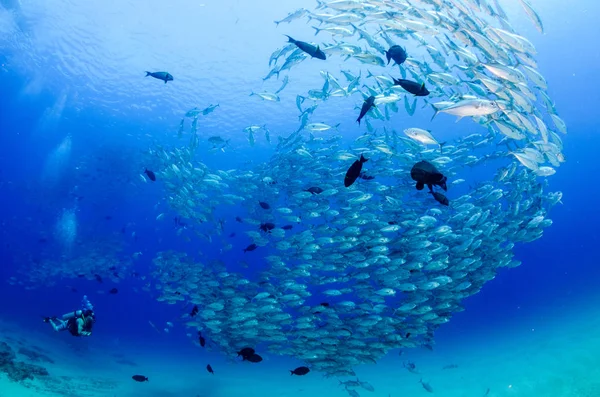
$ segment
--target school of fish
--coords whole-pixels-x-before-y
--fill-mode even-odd
[[[215,170],[198,161],[195,154],[205,138],[212,149],[225,151],[229,141],[218,136],[201,137],[196,125],[219,105],[186,113],[192,121],[189,145],[180,148],[154,147],[148,152],[154,179],[164,184],[168,206],[191,226],[178,231],[186,241],[199,238],[224,253],[237,249],[250,268],[260,268],[258,277],[248,278],[232,271],[217,257],[200,261],[189,254],[173,251],[161,252],[153,259],[152,290],[160,292],[159,302],[197,306],[195,316],[183,316],[192,338],[200,332],[210,345],[233,357],[241,348],[262,346],[261,350],[294,357],[311,369],[332,376],[356,376],[353,368],[364,363],[374,363],[392,349],[433,347],[435,330],[463,309],[461,301],[476,293],[502,269],[521,265],[512,252],[516,244],[537,240],[551,223],[547,211],[561,201],[562,193],[549,191],[548,179],[565,160],[561,135],[568,131],[547,92],[547,82],[537,69],[535,45],[514,30],[498,0],[318,0],[314,10],[298,9],[276,23],[280,31],[288,23],[306,21],[314,28],[319,44],[282,36],[282,47],[273,52],[265,80],[286,75],[278,92],[250,93],[263,100],[277,102],[299,62],[320,62],[324,86],[296,95],[300,123],[294,133],[277,137],[271,159],[250,169]],[[450,141],[423,125],[403,125],[398,132],[387,122],[403,111],[412,116],[417,111],[448,114],[477,123],[480,131]],[[310,119],[318,105],[335,96],[356,102],[358,120],[341,120],[335,127]],[[447,190],[417,190],[410,170],[421,161],[447,178]],[[359,122],[366,133],[350,143],[342,137],[344,123]],[[268,126],[251,125],[243,131],[252,147],[260,130],[271,144]],[[526,0],[519,1],[538,31],[545,31],[540,16]],[[243,228],[250,243],[241,245],[226,232],[230,223]],[[334,70],[338,58],[359,71]],[[495,172],[487,177],[473,176],[473,172],[484,168]],[[352,183],[343,183],[352,170]],[[140,175],[140,182],[149,183],[146,176]],[[182,119],[179,136],[185,131]]]
[[[324,87],[296,96],[301,122],[295,133],[279,138],[273,157],[253,170],[214,170],[193,159],[199,143],[194,117],[190,146],[171,150],[157,146],[152,153],[168,192],[169,205],[181,216],[209,227],[195,229],[197,235],[220,246],[222,251],[242,248],[250,266],[260,261],[262,270],[254,281],[227,270],[227,265],[217,259],[202,263],[184,253],[162,252],[155,258],[153,279],[159,280],[160,300],[170,303],[184,302],[200,306],[199,314],[186,325],[201,332],[229,356],[245,346],[266,345],[271,353],[289,355],[330,376],[355,376],[353,368],[362,363],[374,363],[392,349],[434,345],[434,331],[462,309],[461,300],[478,292],[500,269],[521,265],[512,255],[515,244],[533,241],[553,222],[546,216],[550,207],[561,201],[561,192],[549,192],[547,179],[564,160],[560,135],[568,132],[546,91],[546,80],[537,70],[534,44],[514,31],[498,1],[474,0],[369,1],[339,0],[319,2],[315,10],[298,9],[276,24],[304,19],[312,23],[318,37],[330,34],[334,41],[314,45],[289,36],[288,43],[273,53],[267,79],[292,70],[299,62],[324,62],[336,55],[368,65],[386,66],[400,43],[420,53],[401,59],[384,74],[363,76],[346,71],[322,71]],[[409,115],[415,114],[417,100],[430,105],[434,111],[471,119],[481,125],[481,132],[442,143],[424,126],[410,126],[400,134],[390,127],[374,128],[371,119],[392,120],[402,100]],[[357,93],[367,105],[361,114],[368,132],[348,146],[338,132],[340,127],[310,121],[318,103],[332,97],[349,97]],[[439,206],[426,191],[417,191],[410,177],[412,165],[424,159],[447,176],[450,207]],[[215,209],[225,206],[229,214],[242,207],[245,213],[240,219],[252,244],[238,248],[225,236],[228,219],[215,215]],[[468,182],[460,178],[477,166],[497,164],[494,179]],[[347,188],[342,184],[345,173],[354,161],[370,176]],[[250,126],[244,130],[253,146],[257,131],[269,132],[266,126]],[[522,0],[534,24],[541,29],[541,21],[531,6]],[[253,93],[264,100],[280,101],[277,93]],[[388,75],[401,74],[405,87]]]

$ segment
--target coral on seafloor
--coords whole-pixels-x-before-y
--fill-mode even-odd
[[[49,374],[45,368],[41,366],[22,362],[15,359],[16,355],[12,348],[6,342],[0,342],[0,372],[5,372],[11,380],[19,382],[28,379],[33,379],[39,376],[48,376]]]

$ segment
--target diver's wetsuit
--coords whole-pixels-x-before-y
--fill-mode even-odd
[[[50,318],[49,321],[52,325],[55,331],[62,331],[67,330],[74,336],[90,336],[94,322],[92,316],[85,316],[83,310],[77,310],[77,311],[68,313],[62,316],[62,318]]]

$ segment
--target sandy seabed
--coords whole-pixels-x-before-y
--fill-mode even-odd
[[[457,343],[439,342],[433,352],[420,349],[406,351],[400,358],[396,350],[375,365],[365,365],[355,369],[360,380],[368,382],[376,390],[354,389],[362,397],[413,397],[433,395],[450,397],[600,397],[600,311],[591,305],[587,309],[560,315],[546,316],[547,320],[527,321],[536,324],[537,330],[529,324],[495,331],[493,335],[477,334]],[[0,327],[0,341],[8,344],[16,354],[16,360],[45,367],[50,375],[19,382],[11,381],[5,373],[0,373],[0,397],[60,396],[93,397],[289,397],[345,397],[350,395],[339,382],[351,379],[326,378],[314,371],[302,377],[288,375],[295,363],[268,353],[261,364],[234,363],[222,358],[212,359],[216,375],[207,374],[203,361],[181,359],[176,352],[127,351],[126,347],[80,348],[70,340],[49,330],[46,334],[38,330],[25,333],[15,323],[1,322]],[[138,373],[149,377],[149,382],[139,383],[132,380],[131,376]],[[409,372],[402,366],[405,361],[415,362],[417,374]],[[433,388],[433,393],[426,391],[420,383],[421,378]]]

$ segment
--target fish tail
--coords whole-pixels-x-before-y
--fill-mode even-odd
[[[364,163],[368,161],[368,159],[364,158],[364,157],[361,153],[360,162],[363,163]]]
[[[284,36],[288,37],[288,42],[290,43],[294,43],[296,42],[291,36],[287,35]]]
[[[292,370],[290,370],[292,376],[294,373],[294,371]]]
[[[315,35],[314,33],[315,36],[322,30],[317,27],[313,26],[312,27],[314,30],[315,28]]]
[[[385,53],[387,61],[388,66],[391,60],[391,55],[390,57],[389,51],[385,51]]]
[[[146,76],[144,77],[147,77],[151,75],[151,72],[146,71],[145,74],[146,72]]]
[[[435,118],[440,111],[440,110],[435,108],[432,103],[432,108],[434,109],[434,113],[431,119],[431,121]]]
[[[443,142],[439,143],[440,150],[440,154],[443,154],[443,149],[444,145],[448,142]]]

